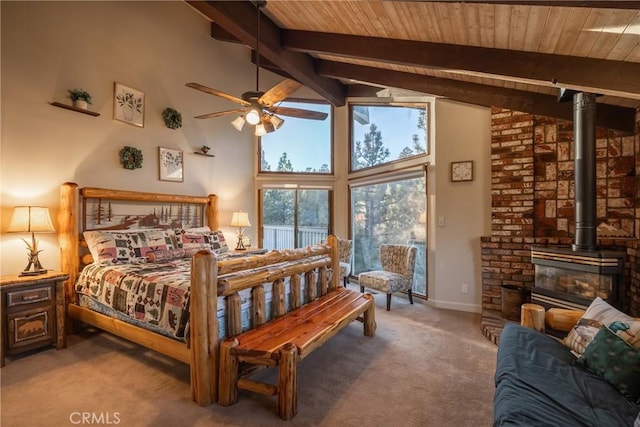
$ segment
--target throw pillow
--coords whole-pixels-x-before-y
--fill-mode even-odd
[[[185,249],[181,248],[173,249],[153,252],[148,255],[148,259],[150,263],[163,263],[186,257],[185,256]]]
[[[176,234],[178,242],[181,248],[188,249],[194,248],[203,249],[210,249],[216,253],[223,253],[228,251],[228,247],[222,231],[185,232],[184,233]]]
[[[612,384],[626,397],[634,401],[640,401],[640,350],[633,347],[609,328],[603,326],[595,336],[576,363],[584,366],[594,373]]]
[[[590,305],[582,317],[572,329],[564,340],[564,344],[568,347],[578,356],[582,354],[602,326],[606,326],[614,330],[623,339],[636,348],[640,349],[640,322],[616,309],[597,296]]]
[[[148,255],[153,252],[173,249],[172,233],[163,230],[155,229],[145,229],[147,230],[125,231],[108,231],[104,230],[86,231],[83,234],[95,263],[108,264],[139,263],[144,263],[148,261]]]

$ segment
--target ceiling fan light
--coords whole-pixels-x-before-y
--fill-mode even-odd
[[[255,126],[255,135],[258,136],[262,136],[266,134],[267,132],[264,125],[261,123]]]
[[[256,108],[249,110],[249,111],[246,115],[246,120],[249,124],[253,125],[257,125],[260,121],[261,118],[260,113]]]
[[[272,121],[270,116],[265,114],[263,117],[262,121],[262,125],[264,126],[266,133],[270,133],[275,131],[275,127]]]
[[[273,125],[275,129],[279,129],[282,125],[284,123],[284,119],[282,119],[279,117],[275,115],[272,115],[270,118],[271,122]]]
[[[241,131],[246,121],[244,117],[245,116],[240,115],[232,121],[230,123],[239,131]]]

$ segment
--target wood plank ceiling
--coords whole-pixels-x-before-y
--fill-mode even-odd
[[[635,113],[640,107],[640,1],[490,1],[454,1],[340,0],[334,1],[302,0],[269,0],[262,10],[260,33],[261,66],[301,82],[336,106],[344,105],[349,95],[367,93],[361,85],[367,85],[372,93],[383,87],[395,87],[480,105],[501,107],[572,120],[572,103],[557,103],[560,88],[599,93],[597,120],[600,125],[633,133],[635,129]],[[255,49],[257,30],[255,2],[247,1],[186,1],[211,21],[212,37],[222,41],[240,42]]]

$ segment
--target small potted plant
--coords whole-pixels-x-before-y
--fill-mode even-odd
[[[86,91],[82,89],[71,89],[73,90],[68,90],[70,99],[72,100],[74,107],[87,110],[89,104],[91,104],[91,95]]]

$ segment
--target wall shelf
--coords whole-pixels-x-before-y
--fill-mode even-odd
[[[96,117],[100,115],[100,114],[95,112],[83,109],[77,108],[71,105],[64,104],[57,102],[52,102],[51,105],[61,108],[66,109],[77,112],[82,113]]]
[[[208,157],[215,157],[215,155],[211,154],[207,154],[200,152],[194,152],[194,154],[195,154]]]

